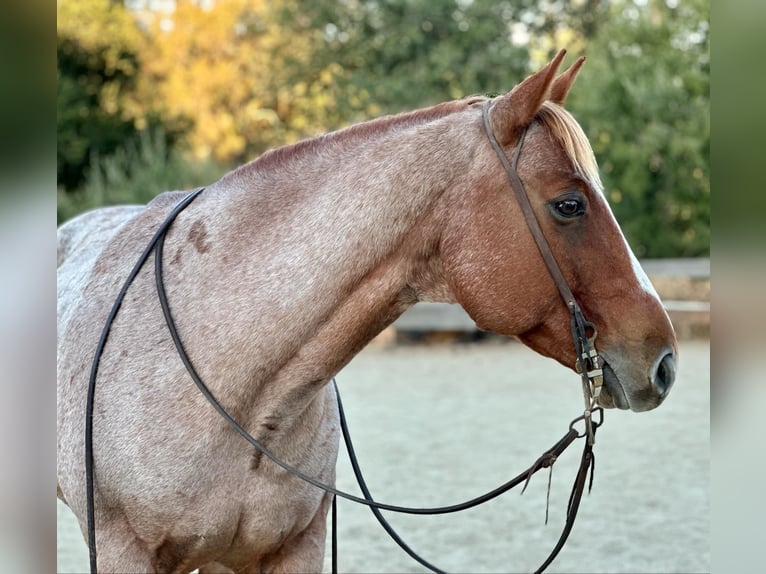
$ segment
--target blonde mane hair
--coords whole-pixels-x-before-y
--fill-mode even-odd
[[[564,149],[578,174],[589,182],[593,188],[599,191],[603,191],[603,186],[600,177],[597,163],[591,145],[581,127],[570,113],[559,105],[546,101],[537,113],[536,117],[552,136]]]
[[[348,143],[366,139],[373,135],[387,133],[401,127],[409,127],[429,122],[466,109],[472,105],[487,100],[482,96],[470,96],[462,99],[442,103],[426,108],[373,119],[339,130],[271,150],[234,171],[230,175],[250,172],[254,169],[259,170],[277,169],[292,161],[315,153],[324,146],[333,143]],[[603,192],[603,187],[594,153],[587,137],[573,116],[561,106],[546,100],[538,111],[535,117],[548,131],[557,143],[561,145],[574,167],[577,174],[584,178],[595,190]]]
[[[355,142],[362,141],[376,135],[385,134],[400,128],[405,128],[427,123],[454,113],[465,110],[471,104],[484,99],[479,97],[468,97],[462,99],[440,103],[426,108],[384,116],[358,123],[342,129],[302,140],[296,143],[287,145],[270,150],[243,167],[250,168],[250,166],[260,169],[279,168],[287,162],[316,153],[324,146],[331,144],[345,143],[351,145]]]

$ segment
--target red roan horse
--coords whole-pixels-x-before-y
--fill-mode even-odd
[[[281,457],[328,484],[334,482],[339,430],[335,395],[328,382],[371,339],[417,301],[458,302],[482,329],[515,337],[538,352],[571,367],[575,363],[568,312],[533,241],[503,169],[483,130],[481,108],[486,98],[474,97],[372,121],[267,153],[208,187],[172,224],[165,245],[165,285],[183,343],[204,381],[237,421]],[[227,426],[191,383],[168,334],[155,291],[153,265],[146,265],[128,291],[101,359],[94,413],[95,502],[100,571],[107,572],[316,572],[322,569],[329,495],[291,476],[261,456]],[[581,128],[562,105],[583,59],[556,77],[563,51],[550,64],[492,102],[490,125],[509,158],[526,129],[518,170],[547,239],[587,318],[598,326],[598,349],[607,363],[600,405],[642,411],[659,406],[673,381],[678,344],[663,306],[625,241],[604,196],[592,150]],[[73,510],[85,531],[86,497],[83,438],[88,375],[100,332],[119,288],[150,237],[182,193],[162,194],[148,205],[98,209],[77,218],[59,228],[58,267],[58,496]]]

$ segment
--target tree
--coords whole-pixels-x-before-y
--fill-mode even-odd
[[[325,131],[327,126],[337,122],[337,86],[333,76],[341,70],[330,62],[317,69],[306,65],[320,38],[320,33],[310,27],[298,8],[299,3],[288,0],[220,0],[216,2],[178,1],[172,13],[145,13],[150,38],[142,72],[142,91],[145,100],[158,102],[154,110],[163,117],[185,117],[191,126],[186,142],[198,159],[211,157],[228,162],[245,161],[276,145],[290,142]]]
[[[611,202],[631,244],[640,256],[703,255],[709,251],[709,115],[708,6],[705,0],[596,0],[562,1],[402,0],[375,2],[321,0],[311,4],[314,27],[323,28],[326,47],[315,57],[334,60],[346,72],[344,93],[359,95],[356,101],[388,112],[409,109],[473,93],[497,93],[507,90],[563,46],[575,56],[586,52],[589,60],[569,102],[589,134],[603,170]]]
[[[137,134],[136,120],[140,117],[133,96],[139,65],[139,52],[142,38],[134,20],[121,4],[103,0],[60,0],[57,5],[57,67],[58,75],[57,98],[57,137],[58,183],[68,189],[73,189],[82,183],[87,166],[93,154],[108,155]]]
[[[379,110],[390,112],[411,109],[475,93],[497,93],[507,90],[526,74],[528,61],[526,49],[511,43],[509,25],[520,12],[511,3],[486,0],[396,0],[385,2],[361,2],[350,0],[344,2],[324,1],[314,2],[310,11],[314,26],[323,30],[324,47],[316,56],[336,63],[348,74],[342,78],[346,82],[345,91],[357,95],[357,108],[363,111],[370,102]]]
[[[170,145],[148,146],[175,154],[185,146],[198,160],[213,158],[229,165],[249,160],[270,148],[377,116],[477,93],[504,93],[563,46],[574,56],[587,53],[589,60],[568,103],[589,135],[603,171],[607,194],[638,256],[701,255],[709,251],[709,113],[708,4],[706,0],[317,0],[177,0],[170,11],[149,0],[131,0],[129,12],[122,3],[107,0],[58,0],[58,136],[59,182],[69,189],[82,184],[84,171],[93,156],[110,156],[119,148],[133,149],[141,131],[157,124],[170,134]],[[120,177],[111,179],[125,187],[131,171],[128,160],[142,154],[121,152]],[[182,176],[186,159],[176,154],[169,163]]]
[[[590,137],[604,176],[607,194],[629,240],[639,257],[693,256],[709,254],[710,185],[709,178],[709,4],[704,0],[665,1],[659,0],[619,0],[610,5],[610,18],[603,21],[597,34],[588,44],[588,60],[567,105],[574,110]]]

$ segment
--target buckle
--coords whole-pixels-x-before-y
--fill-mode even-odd
[[[586,409],[582,415],[572,420],[569,426],[570,430],[574,430],[578,433],[576,438],[582,438],[587,436],[590,444],[593,444],[594,440],[595,430],[603,424],[604,417],[603,416],[604,409],[598,405],[589,409]],[[582,431],[578,431],[575,427],[582,420],[584,424],[584,428]],[[594,414],[598,414],[598,421],[594,420]]]
[[[583,365],[585,365],[585,375],[592,386],[591,393],[594,400],[599,396],[603,382],[603,368],[604,360],[600,356],[595,348],[591,347],[588,354],[582,353],[580,359],[576,361],[575,368],[576,372],[581,375],[583,374]]]

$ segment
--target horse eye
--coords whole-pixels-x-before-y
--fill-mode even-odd
[[[576,199],[567,199],[556,202],[554,206],[557,213],[562,216],[568,218],[576,217],[583,214],[585,210],[584,202]]]

